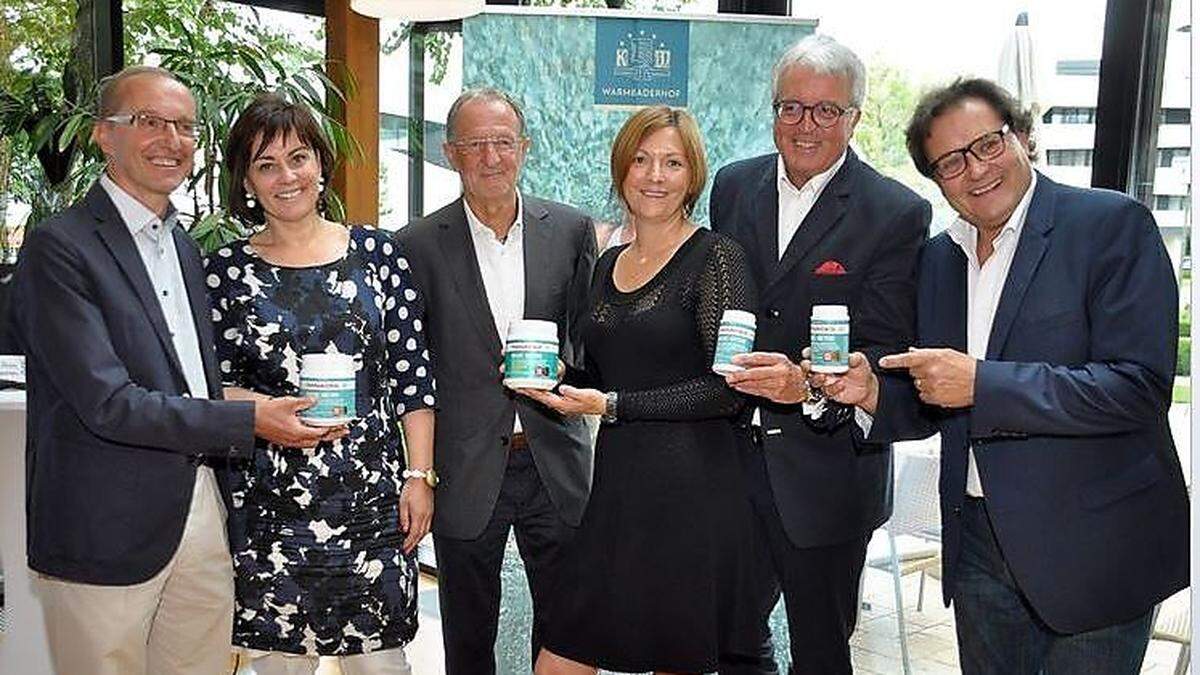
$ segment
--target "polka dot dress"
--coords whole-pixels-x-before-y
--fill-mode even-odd
[[[422,326],[423,307],[398,244],[385,232],[353,227],[345,256],[331,263],[307,267],[285,267],[266,262],[243,240],[218,250],[204,262],[223,384],[276,396],[299,394],[300,356],[309,353],[352,354],[356,368],[356,417],[346,438],[306,450],[265,445],[235,475],[229,538],[237,574],[234,643],[248,648],[311,655],[355,654],[403,646],[416,632],[416,560],[402,557],[398,505],[404,462],[399,420],[405,413],[434,406],[434,381]]]

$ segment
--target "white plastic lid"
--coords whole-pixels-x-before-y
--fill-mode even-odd
[[[832,320],[848,320],[849,318],[847,305],[812,305],[811,319]]]
[[[754,313],[742,310],[732,309],[725,309],[722,318],[722,323],[731,323],[745,325],[752,327],[756,327],[756,317]]]
[[[354,360],[352,355],[336,353],[313,353],[301,355],[301,376],[316,377],[349,377],[354,375]]]
[[[521,319],[512,322],[509,327],[507,341],[520,340],[532,340],[557,342],[558,338],[557,324],[553,321],[533,319]]]

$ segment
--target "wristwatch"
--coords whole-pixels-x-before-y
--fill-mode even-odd
[[[423,479],[426,484],[431,488],[436,488],[439,481],[436,471],[432,467],[424,470],[418,469],[405,469],[402,473],[402,478],[406,479],[411,478],[418,478]]]
[[[605,423],[615,423],[617,420],[617,409],[618,395],[616,391],[605,392],[605,407],[604,412],[601,416],[601,421]]]

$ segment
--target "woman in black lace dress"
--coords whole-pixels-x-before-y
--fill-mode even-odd
[[[598,439],[592,493],[583,522],[562,567],[560,587],[536,669],[539,674],[594,672],[597,666],[612,671],[693,673],[716,671],[719,639],[730,631],[734,586],[749,512],[741,481],[731,421],[743,402],[711,368],[720,319],[725,309],[753,310],[754,296],[744,252],[731,240],[695,225],[687,218],[706,181],[706,164],[698,129],[687,112],[660,107],[641,110],[626,122],[615,141],[611,161],[614,185],[628,211],[637,234],[633,242],[608,250],[597,263],[589,312],[582,327],[589,371],[567,377],[595,388],[560,387],[560,393],[527,393],[564,414],[605,414]]]

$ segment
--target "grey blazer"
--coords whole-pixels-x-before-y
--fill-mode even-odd
[[[495,330],[461,198],[404,228],[398,236],[419,290],[425,295],[428,342],[438,383],[438,408],[435,438],[435,467],[440,477],[433,529],[440,536],[471,540],[481,535],[493,512],[505,471],[514,415],[519,415],[541,478],[562,519],[573,527],[579,523],[588,497],[594,455],[589,431],[582,417],[565,417],[505,388],[501,383],[502,339]],[[587,295],[596,254],[595,238],[590,218],[572,207],[523,195],[525,282],[524,318],[552,320],[558,323],[561,359],[575,367],[583,366],[579,322],[586,309]]]

